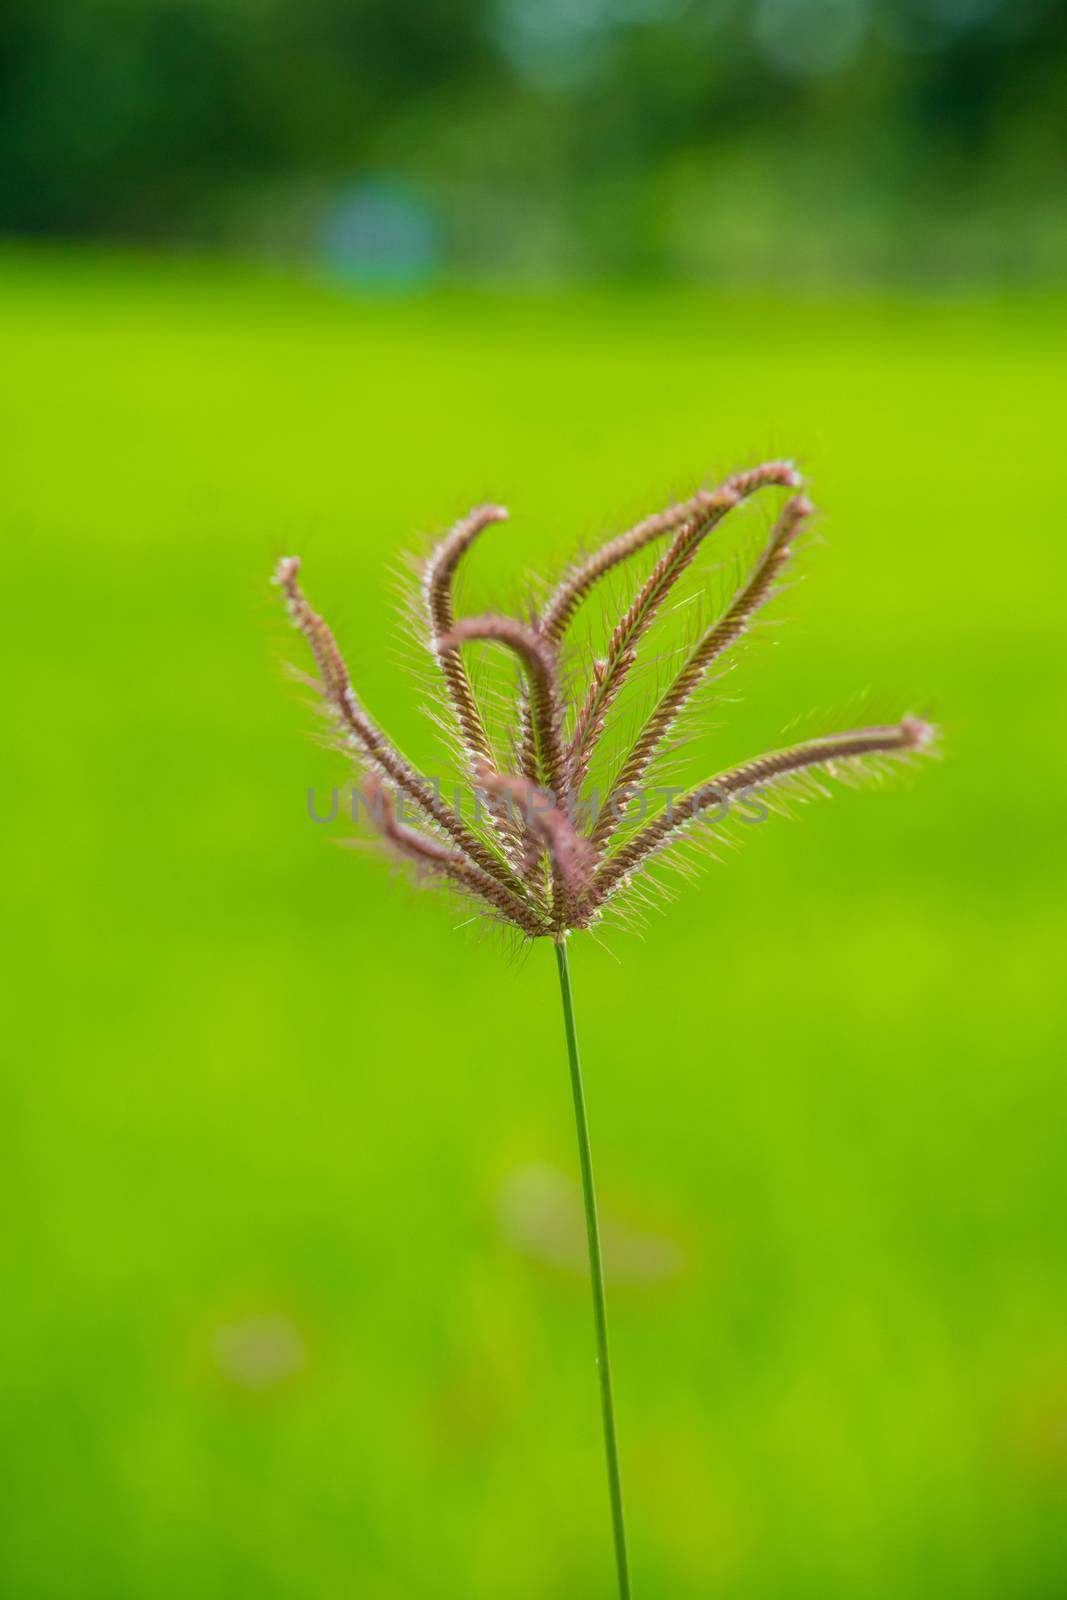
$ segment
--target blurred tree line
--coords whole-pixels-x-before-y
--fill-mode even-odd
[[[237,242],[313,251],[332,208],[373,179],[380,200],[353,215],[352,237],[406,205],[432,221],[436,259],[447,269],[547,276],[586,271],[773,274],[782,251],[815,276],[838,265],[871,272],[1060,271],[1067,263],[1067,6],[1056,0],[483,0],[5,0],[0,13],[0,229],[9,234],[88,235]]]

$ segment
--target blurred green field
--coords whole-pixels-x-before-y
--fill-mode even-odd
[[[678,292],[363,301],[234,268],[11,253],[0,259],[8,717],[3,1101],[6,1258],[0,1377],[9,1472],[0,1515],[0,1593],[13,1599],[570,1600],[612,1593],[586,1286],[552,1259],[553,1195],[576,1164],[551,949],[508,963],[440,898],[416,894],[306,820],[305,795],[344,776],[279,665],[300,655],[266,580],[279,553],[299,551],[310,595],[333,621],[368,704],[426,769],[440,764],[414,689],[398,672],[391,575],[400,551],[488,496],[513,510],[472,563],[470,604],[483,606],[533,568],[722,471],[776,452],[800,457],[827,517],[777,629],[752,651],[718,751],[760,750],[798,713],[847,711],[857,689],[945,721],[947,759],[872,795],[848,794],[761,829],[639,938],[574,942],[572,956],[602,1202],[617,1229],[658,1239],[663,1280],[613,1284],[614,1351],[636,1587],[641,1600],[1061,1596],[1067,1567],[1067,1188],[1064,1181],[1064,546],[1059,489],[1067,299],[776,302]]]

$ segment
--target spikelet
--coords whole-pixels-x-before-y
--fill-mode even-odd
[[[348,671],[328,626],[310,607],[298,585],[299,559],[291,556],[280,561],[273,579],[285,592],[291,621],[306,636],[319,670],[322,694],[359,758],[391,778],[418,809],[451,836],[476,865],[507,886],[511,875],[493,850],[467,828],[462,821],[417,774],[405,757],[393,746],[360,705],[351,686]]]
[[[682,710],[716,660],[735,645],[748,628],[754,615],[772,596],[776,581],[791,555],[791,544],[814,509],[806,498],[798,495],[787,503],[750,578],[741,586],[724,615],[707,628],[692,650],[686,662],[651,713],[620,768],[591,838],[598,847],[610,832],[613,813],[618,801],[639,785],[658,748],[668,736]]]
[[[592,904],[601,905],[624,877],[640,869],[658,850],[711,813],[719,814],[739,795],[760,794],[799,776],[820,773],[832,779],[861,775],[872,759],[883,755],[899,761],[931,749],[937,731],[922,719],[907,717],[897,724],[873,727],[827,736],[764,755],[712,777],[669,805],[663,814],[643,828],[608,859],[594,877]]]
[[[565,799],[569,788],[561,732],[561,700],[555,649],[538,630],[510,617],[494,614],[461,621],[441,642],[441,648],[456,649],[463,643],[480,640],[500,643],[511,649],[522,662],[528,677],[530,710],[536,748],[546,784],[556,797]]]
[[[391,799],[377,774],[371,774],[364,782],[363,794],[369,817],[395,853],[414,864],[418,872],[437,874],[447,879],[465,893],[489,907],[505,921],[515,924],[532,938],[547,931],[536,912],[460,852],[448,849],[437,841],[400,822]]]

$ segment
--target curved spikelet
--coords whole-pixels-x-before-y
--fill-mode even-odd
[[[671,685],[660,698],[619,769],[591,836],[594,846],[601,848],[614,832],[619,804],[642,780],[654,756],[711,666],[743,636],[756,612],[769,601],[779,575],[791,556],[791,544],[815,509],[804,496],[796,496],[787,503],[750,578],[735,595],[725,614],[704,632]]]
[[[543,611],[540,628],[547,638],[558,644],[576,612],[592,590],[608,572],[668,533],[714,512],[721,489],[699,492],[690,498],[642,520],[632,528],[608,541],[570,571],[554,590]],[[799,475],[791,462],[772,462],[728,480],[734,491],[741,497],[759,487],[774,483],[786,487],[799,487]]]
[[[531,937],[536,937],[548,930],[535,911],[502,886],[498,881],[460,853],[409,827],[398,819],[394,805],[377,774],[372,774],[365,781],[363,792],[368,813],[375,827],[397,854],[414,863],[419,871],[442,876],[469,896],[489,907],[506,921],[516,924]]]
[[[493,765],[495,760],[485,722],[478,704],[459,648],[446,648],[442,643],[454,627],[453,587],[455,575],[460,563],[479,535],[488,527],[508,520],[508,511],[500,506],[488,504],[473,509],[435,546],[426,564],[423,586],[432,646],[459,731],[468,772],[473,774],[479,764]],[[494,824],[509,858],[523,855],[525,836],[505,817],[493,817]]]
[[[623,879],[645,865],[659,850],[702,820],[720,820],[728,804],[738,796],[756,795],[799,774],[819,771],[832,778],[862,771],[864,763],[877,756],[905,759],[933,747],[936,730],[922,719],[907,717],[897,724],[865,728],[827,736],[763,755],[712,777],[666,807],[664,812],[609,856],[594,875],[592,903],[601,906]]]
[[[480,533],[487,527],[508,520],[507,510],[494,504],[474,508],[434,549],[426,565],[424,584],[426,607],[437,661],[465,743],[471,767],[479,761],[491,763],[493,758],[488,736],[458,648],[443,648],[441,642],[454,626],[453,601],[453,582],[458,565]]]
[[[441,641],[442,648],[457,648],[465,642],[483,641],[503,644],[517,655],[524,667],[529,681],[531,717],[541,771],[545,784],[557,799],[566,800],[569,789],[562,743],[560,698],[555,652],[537,630],[509,616],[492,614],[479,617],[464,619]]]
[[[659,613],[665,599],[695,559],[702,542],[733,508],[763,487],[786,484],[797,487],[799,479],[791,464],[771,463],[731,477],[702,503],[700,508],[678,526],[675,536],[611,634],[600,679],[591,683],[577,720],[575,736],[568,752],[572,781],[579,783],[587,770],[591,753],[604,727],[606,717],[635,661],[637,645]]]
[[[323,695],[359,755],[394,781],[424,815],[450,835],[461,850],[485,872],[510,888],[515,878],[506,864],[480,839],[462,821],[417,774],[405,757],[389,742],[359,703],[353,691],[346,666],[328,625],[310,607],[297,582],[301,562],[294,556],[280,561],[274,578],[285,594],[291,619],[308,641],[319,670]]]

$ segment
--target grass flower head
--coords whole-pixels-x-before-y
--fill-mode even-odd
[[[367,811],[388,847],[423,876],[444,882],[487,916],[532,940],[590,927],[610,909],[624,913],[638,903],[651,868],[724,816],[732,804],[758,795],[767,804],[826,790],[825,779],[854,780],[931,749],[935,730],[919,717],[841,731],[764,753],[673,794],[658,815],[634,827],[631,804],[715,665],[737,647],[779,589],[814,510],[791,463],[774,461],[731,476],[718,487],[650,516],[570,566],[536,613],[524,619],[499,612],[456,619],[453,600],[457,570],[478,538],[508,515],[495,504],[476,508],[437,544],[423,568],[418,616],[421,639],[434,663],[444,704],[443,718],[479,804],[481,825],[446,803],[376,725],[358,699],[334,636],[301,592],[297,557],[282,559],[274,576],[316,660],[319,690],[359,770]],[[751,568],[699,633],[633,735],[619,740],[618,698],[637,667],[647,636],[674,590],[726,518],[746,499],[773,490],[789,491]],[[605,650],[584,673],[577,671],[570,629],[580,609],[604,580],[649,548],[658,554],[610,628]],[[466,664],[467,651],[478,644],[496,647],[513,657],[518,674],[509,727],[492,737]],[[582,791],[593,760],[607,751],[610,775],[604,796]],[[399,820],[400,806],[416,824]]]

